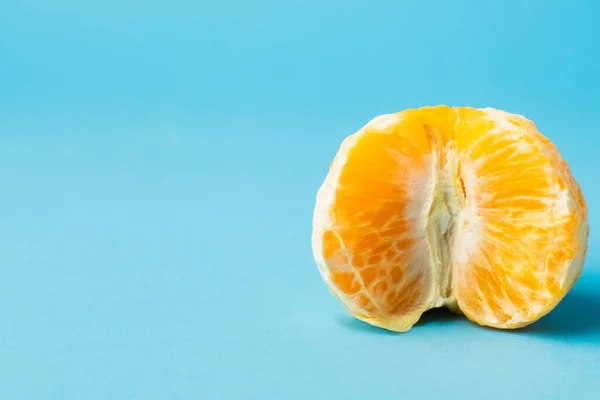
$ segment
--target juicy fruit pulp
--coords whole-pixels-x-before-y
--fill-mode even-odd
[[[533,123],[523,117],[493,109],[455,108],[436,106],[379,116],[344,141],[317,196],[313,224],[312,247],[321,275],[333,293],[355,317],[376,326],[396,331],[408,331],[427,309],[446,306],[480,324],[500,328],[518,328],[532,323],[553,309],[569,290],[581,272],[588,239],[587,210],[581,191],[554,145],[537,131]]]

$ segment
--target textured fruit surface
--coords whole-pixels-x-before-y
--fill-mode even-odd
[[[313,223],[312,248],[321,275],[333,293],[355,317],[376,326],[396,331],[408,331],[426,310],[445,305],[479,324],[499,328],[518,328],[534,322],[553,309],[569,290],[580,274],[587,247],[588,230],[586,206],[582,194],[567,165],[551,142],[539,133],[532,122],[523,117],[494,109],[437,106],[408,110],[375,118],[359,131],[344,140],[317,195]]]

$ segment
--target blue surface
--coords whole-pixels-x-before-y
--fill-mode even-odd
[[[426,398],[597,399],[600,385],[600,237],[594,232],[600,218],[598,111],[600,104],[600,57],[598,51],[600,3],[593,1],[515,1],[401,2],[265,1],[57,1],[1,2],[0,11],[0,399],[397,399]],[[377,114],[437,103],[495,107],[527,115],[554,142],[571,165],[588,201],[591,230],[589,254],[582,277],[561,305],[539,323],[519,332],[492,331],[444,313],[429,315],[409,333],[398,335],[371,328],[350,318],[321,281],[309,247],[314,197],[341,140]]]

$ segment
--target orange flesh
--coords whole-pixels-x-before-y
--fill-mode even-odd
[[[553,145],[537,132],[533,123],[522,117],[490,109],[452,108],[439,105],[377,118],[344,142],[318,195],[313,228],[313,251],[322,274],[331,289],[353,315],[372,324],[398,331],[408,330],[426,309],[445,305],[460,310],[470,319],[480,324],[503,328],[526,326],[551,310],[570,288],[580,273],[587,244],[587,211],[580,189]]]

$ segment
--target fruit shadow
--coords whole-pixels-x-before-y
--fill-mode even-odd
[[[375,334],[387,336],[393,336],[399,333],[391,331],[385,329],[373,326],[365,322],[359,320],[349,315],[339,315],[336,322],[342,327],[353,331],[362,333]]]
[[[600,291],[596,293],[589,291],[572,291],[560,302],[554,310],[535,323],[525,328],[507,331],[481,327],[480,328],[492,330],[505,333],[531,335],[566,339],[571,338],[577,339],[586,336],[600,338]],[[461,322],[468,323],[467,318],[455,314],[445,308],[435,308],[424,313],[414,328],[427,325],[443,325],[453,322]],[[390,331],[367,324],[348,315],[339,315],[336,323],[345,328],[364,333],[392,336],[400,333]],[[473,322],[473,330],[478,328]]]
[[[589,291],[572,291],[566,295],[564,299],[548,314],[535,323],[527,327],[514,331],[538,336],[557,337],[579,337],[587,335],[595,337],[600,337],[600,292],[596,293]]]
[[[339,315],[336,322],[341,326],[355,331],[388,336],[400,335],[403,333],[390,331],[385,329],[373,326],[348,315]],[[443,324],[465,318],[453,313],[446,308],[435,308],[424,313],[413,329],[425,325]]]

